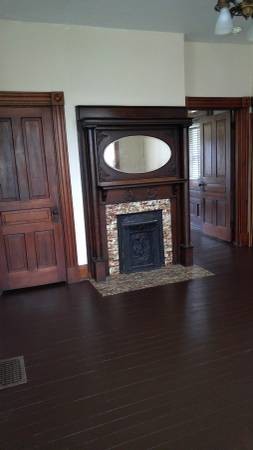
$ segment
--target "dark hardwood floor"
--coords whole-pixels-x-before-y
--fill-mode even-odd
[[[45,450],[152,450],[253,450],[253,250],[239,249],[194,233],[195,262],[216,273],[214,277],[123,294],[103,299],[88,282],[70,286],[61,285],[6,294],[0,299],[0,358],[24,355],[27,369],[28,384],[0,392],[0,450],[34,449]]]

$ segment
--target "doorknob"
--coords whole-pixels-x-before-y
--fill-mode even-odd
[[[205,188],[207,184],[204,182],[200,182],[198,185],[200,189],[204,192],[205,190]]]
[[[55,206],[51,208],[51,215],[53,222],[59,222],[59,210],[57,206]]]

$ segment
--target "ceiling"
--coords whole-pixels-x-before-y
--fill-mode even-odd
[[[214,10],[215,0],[0,0],[0,19],[2,19],[67,24],[85,25],[116,28],[176,32],[184,33],[187,41],[246,43],[245,32],[249,25],[243,18],[236,18],[236,25],[241,25],[245,29],[238,35],[232,35],[224,37],[216,37],[213,32],[216,20],[217,14]]]

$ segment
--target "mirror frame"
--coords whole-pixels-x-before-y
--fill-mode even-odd
[[[165,130],[157,129],[144,129],[146,128],[122,130],[115,127],[114,129],[97,129],[97,144],[96,148],[97,154],[98,182],[102,185],[104,183],[108,183],[121,180],[134,180],[156,178],[177,179],[180,175],[179,168],[180,164],[179,145],[179,139],[178,129],[175,127],[170,127]],[[159,139],[166,143],[171,148],[171,158],[167,163],[158,169],[149,172],[141,173],[126,173],[110,167],[105,161],[104,156],[104,152],[108,145],[122,138],[130,136],[140,136],[140,135],[152,137]]]

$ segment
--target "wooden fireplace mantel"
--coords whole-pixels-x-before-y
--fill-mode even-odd
[[[188,153],[187,149],[188,129],[192,122],[187,116],[187,109],[179,107],[125,107],[111,106],[107,107],[79,106],[76,108],[79,134],[79,143],[84,200],[84,205],[87,235],[88,259],[90,273],[97,281],[104,280],[108,273],[108,257],[105,213],[106,205],[130,202],[161,199],[170,199],[172,211],[173,262],[191,266],[193,249],[190,238],[188,171]],[[105,164],[103,154],[107,145],[121,137],[144,134],[158,138],[168,143],[172,149],[172,158],[166,165],[155,171],[143,174],[128,174],[116,171]]]

